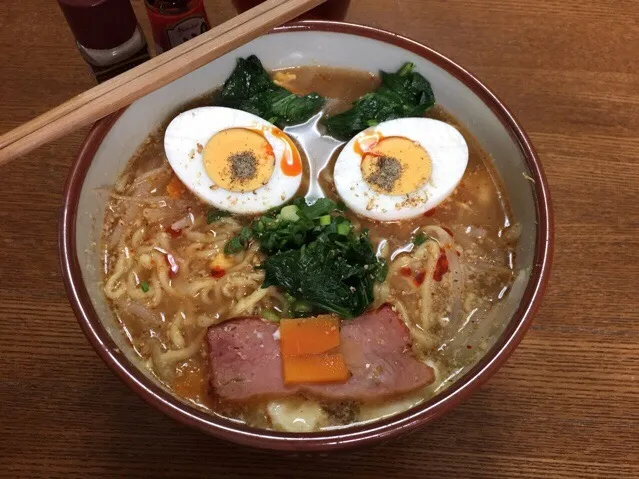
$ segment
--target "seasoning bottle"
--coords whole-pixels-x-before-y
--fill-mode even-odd
[[[155,45],[156,54],[160,54],[185,42],[209,30],[210,26],[204,5],[203,0],[145,0],[147,12],[152,28]]]
[[[57,0],[76,39],[78,49],[88,65],[92,74],[99,83],[111,78],[148,60],[150,56],[145,38],[137,22],[136,17],[129,0]]]
[[[304,14],[297,18],[299,19],[320,19],[343,20],[350,6],[350,0],[327,0],[326,2]],[[266,0],[233,0],[233,4],[238,12],[241,13],[258,5],[264,2]]]

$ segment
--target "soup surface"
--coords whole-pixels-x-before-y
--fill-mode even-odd
[[[500,182],[491,165],[491,161],[473,137],[438,105],[426,114],[459,128],[469,146],[469,163],[461,184],[447,200],[429,213],[404,222],[376,222],[344,211],[358,232],[367,229],[378,257],[388,262],[388,274],[384,282],[376,284],[372,309],[390,303],[409,329],[414,355],[434,369],[435,381],[419,390],[378,401],[322,399],[304,391],[286,398],[235,403],[222,401],[210,392],[209,347],[205,338],[208,328],[236,317],[260,316],[267,311],[287,316],[287,298],[277,287],[262,288],[265,272],[258,267],[265,259],[256,241],[234,256],[224,255],[224,245],[253,220],[249,217],[220,215],[178,184],[163,151],[163,127],[148,138],[112,188],[103,230],[104,290],[129,341],[152,373],[180,398],[206,410],[256,427],[305,432],[377,419],[409,408],[432,397],[453,381],[463,368],[478,358],[501,327],[500,304],[515,280],[514,256],[520,228],[511,216]],[[379,86],[379,77],[365,72],[316,67],[304,67],[276,72],[275,77],[284,80],[288,89],[298,94],[314,92],[331,99],[325,109],[332,113],[346,110],[352,101]],[[314,129],[295,127],[295,138],[305,159],[305,177],[297,196],[308,193],[310,174],[316,174],[323,193],[339,202],[332,176],[334,162],[344,143],[328,138],[325,150],[331,155],[322,162],[313,157],[319,150],[304,147],[321,135]],[[324,169],[308,167],[311,159]],[[180,194],[169,194],[175,186]]]

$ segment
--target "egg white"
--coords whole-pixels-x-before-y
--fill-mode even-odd
[[[468,145],[459,131],[446,123],[437,120],[424,118],[404,118],[381,123],[358,134],[346,145],[336,161],[334,172],[334,182],[340,197],[351,210],[360,215],[379,221],[396,221],[411,218],[425,213],[438,205],[452,193],[461,180],[468,164]],[[387,137],[403,137],[418,143],[429,154],[432,164],[432,176],[426,183],[415,191],[404,195],[385,195],[374,190],[364,179],[361,167],[362,157],[355,149],[355,145],[361,140],[376,135]]]
[[[271,208],[282,205],[293,197],[301,185],[302,173],[295,176],[285,175],[282,169],[283,158],[290,162],[292,155],[289,144],[284,140],[273,135],[278,128],[257,116],[243,111],[222,107],[200,107],[182,113],[173,119],[167,128],[164,139],[164,144],[166,156],[175,173],[185,186],[203,201],[219,209],[239,214],[255,214],[264,212]],[[203,148],[216,133],[233,128],[260,129],[273,150],[275,161],[273,172],[268,182],[257,190],[243,193],[230,191],[216,186],[205,170],[202,153],[198,151],[198,143]]]

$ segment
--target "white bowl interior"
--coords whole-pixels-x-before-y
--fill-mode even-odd
[[[107,197],[96,193],[96,188],[112,185],[144,139],[173,113],[177,107],[220,86],[232,71],[237,57],[255,54],[261,59],[268,70],[314,64],[358,69],[374,72],[381,70],[395,70],[408,60],[415,63],[418,71],[428,78],[432,85],[438,102],[468,128],[492,157],[508,193],[514,217],[523,227],[519,249],[516,256],[517,268],[523,272],[527,284],[533,261],[536,233],[534,192],[530,181],[525,178],[524,173],[530,173],[516,142],[489,107],[470,89],[446,71],[418,55],[399,47],[379,41],[344,33],[299,31],[275,33],[263,36],[135,102],[118,120],[102,142],[89,169],[81,193],[76,224],[76,245],[83,278],[96,311],[118,347],[134,362],[138,362],[116,322],[103,294],[100,250],[94,246],[99,240]],[[494,340],[507,324],[518,307],[523,290],[508,296],[502,309],[503,323],[496,326]]]

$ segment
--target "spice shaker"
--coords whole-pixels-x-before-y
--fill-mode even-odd
[[[150,58],[147,44],[129,0],[57,0],[76,39],[78,49],[88,65],[92,74],[99,83],[111,78],[146,61]]]
[[[145,0],[146,9],[152,27],[156,54],[160,54],[185,42],[209,30],[210,26],[203,0]]]

